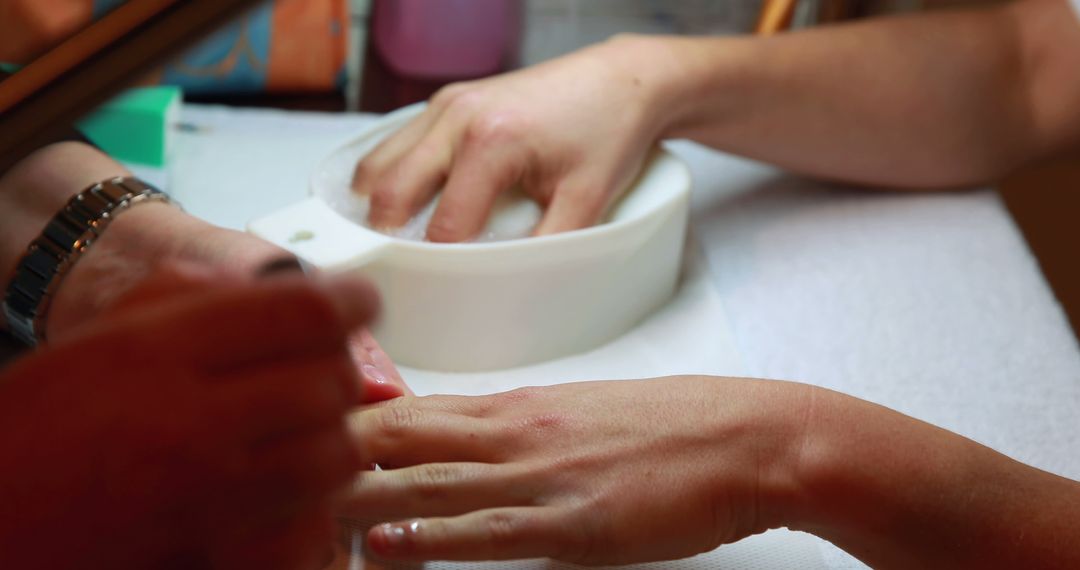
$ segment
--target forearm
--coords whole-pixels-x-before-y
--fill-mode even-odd
[[[986,181],[1080,133],[1080,112],[1068,101],[1080,95],[1080,86],[1062,58],[1080,51],[1080,28],[1066,3],[1055,0],[1031,0],[1002,8],[970,12],[942,13],[883,19],[762,38],[680,39],[630,39],[622,49],[654,69],[641,73],[652,81],[655,112],[663,116],[664,136],[691,139],[723,150],[768,161],[805,174],[875,185],[914,187],[953,187]]]
[[[804,487],[791,527],[823,536],[875,568],[947,567],[956,568],[1021,567],[1080,567],[1080,529],[1073,523],[1080,518],[1080,484],[1028,467],[967,439],[878,406],[835,393],[820,390],[807,423],[807,436],[801,455],[798,478]]]
[[[46,224],[74,194],[96,182],[128,173],[123,167],[91,147],[76,143],[60,143],[42,149],[18,163],[0,178],[0,210],[5,213],[4,223],[0,227],[0,270],[6,276],[11,274],[17,261],[25,252],[28,245],[39,234]]]
[[[4,223],[0,225],[0,272],[5,286],[31,241],[37,237],[50,219],[59,211],[70,197],[87,186],[105,179],[126,174],[126,169],[88,145],[66,142],[48,146],[25,158],[0,177],[0,211],[4,212]],[[0,323],[5,325],[2,313],[0,313]]]

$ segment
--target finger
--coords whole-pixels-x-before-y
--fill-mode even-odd
[[[168,346],[173,357],[182,362],[211,370],[243,367],[270,358],[284,358],[320,350],[344,348],[345,333],[371,319],[377,310],[377,295],[372,287],[363,281],[338,277],[317,282],[303,279],[283,279],[219,288],[144,310],[137,317],[154,324],[151,330],[164,330],[162,336],[151,340],[158,346]]]
[[[401,129],[388,137],[358,163],[352,182],[353,190],[363,195],[370,194],[375,180],[390,166],[394,164],[420,141],[436,125],[447,119],[447,112],[457,97],[468,89],[468,83],[460,82],[443,87],[431,99],[429,104],[419,116],[411,120]]]
[[[366,388],[362,395],[364,403],[373,403],[413,394],[390,358],[366,328],[351,337],[354,346],[361,363]],[[373,367],[373,370],[364,367]]]
[[[373,166],[358,165],[358,171],[368,170],[357,175],[371,196],[368,220],[373,227],[400,227],[421,210],[434,196],[444,184],[453,161],[456,136],[462,120],[457,115],[446,112],[445,108],[432,105],[419,117],[378,149],[371,158]]]
[[[348,342],[349,349],[354,361],[356,368],[359,372],[360,388],[358,403],[362,405],[390,400],[404,395],[402,388],[390,380],[375,363],[373,357],[363,343],[361,336],[362,332],[357,332],[350,336]]]
[[[360,338],[360,333],[353,333],[348,339],[349,352],[352,356],[352,361],[357,373],[357,395],[356,404],[361,405],[385,401],[401,396],[402,392],[383,378],[381,372],[373,365],[372,356],[368,352]]]
[[[409,395],[402,398],[380,402],[376,402],[365,406],[364,411],[373,410],[386,407],[407,406],[478,418],[490,416],[497,408],[499,396],[474,396],[438,395],[419,397]]]
[[[442,112],[440,110],[428,108],[419,116],[410,121],[400,130],[390,135],[359,161],[355,169],[351,185],[353,190],[362,195],[370,195],[375,180],[386,171],[388,167],[394,164],[428,132],[432,124]]]
[[[383,402],[401,397],[406,394],[403,385],[393,380],[385,374],[379,367],[372,363],[369,355],[368,362],[359,365],[361,384],[359,404],[369,404]]]
[[[427,240],[442,243],[456,243],[474,238],[483,230],[498,196],[519,181],[526,166],[523,154],[513,149],[512,133],[503,127],[489,125],[488,130],[472,136],[461,152],[461,156],[456,160],[434,215],[427,229]]]
[[[492,462],[498,460],[501,452],[492,443],[499,435],[494,423],[479,419],[435,410],[402,405],[373,408],[353,415],[349,419],[350,427],[357,440],[365,463],[400,467],[433,462]]]
[[[340,422],[346,412],[355,406],[359,398],[359,387],[355,369],[345,355],[333,354],[316,360],[275,363],[271,366],[250,372],[226,382],[216,383],[209,397],[214,398],[211,407],[223,433],[236,433],[246,442],[262,441]]]
[[[529,481],[515,475],[515,470],[510,466],[479,463],[437,463],[392,470],[363,472],[355,478],[351,495],[343,507],[346,515],[384,520],[410,517],[453,516],[489,508],[533,505],[539,498],[539,493]]]
[[[397,561],[426,561],[430,560],[463,561],[524,559],[546,557],[569,561],[582,560],[587,554],[587,538],[556,517],[552,509],[532,507],[484,510],[453,518],[438,518],[422,519],[376,526],[368,533],[368,546],[373,553],[380,557]]]
[[[534,231],[534,235],[539,236],[549,235],[591,227],[599,222],[605,211],[611,193],[605,185],[585,180],[580,181],[568,180],[561,183],[554,193],[540,222]]]
[[[427,205],[443,185],[453,159],[453,147],[450,139],[446,136],[446,126],[439,126],[436,130],[419,141],[373,181],[368,221],[375,228],[396,228],[402,226]]]

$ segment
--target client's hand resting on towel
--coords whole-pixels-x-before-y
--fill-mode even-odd
[[[357,413],[351,419],[364,458],[386,470],[359,474],[348,509],[350,513],[397,522],[375,527],[367,537],[372,553],[394,560],[492,560],[545,557],[586,564],[615,564],[687,557],[771,528],[786,527],[818,534],[877,568],[1077,567],[1080,553],[1069,546],[1080,507],[1080,484],[1022,464],[967,439],[871,403],[820,388],[785,382],[694,376],[641,381],[597,382],[520,390],[494,396],[401,398]]]

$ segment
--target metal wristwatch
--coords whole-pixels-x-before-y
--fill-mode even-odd
[[[30,346],[44,342],[44,322],[52,299],[62,280],[81,255],[104,231],[120,212],[138,204],[153,201],[169,201],[168,197],[159,190],[137,179],[120,177],[96,184],[76,195],[48,223],[40,236],[31,243],[27,252],[18,264],[6,292],[3,304],[3,310],[11,335]]]

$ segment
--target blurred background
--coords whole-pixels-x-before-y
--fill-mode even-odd
[[[753,32],[766,2],[755,0],[340,0],[348,14],[348,46],[340,81],[332,92],[304,93],[281,91],[253,102],[290,107],[383,112],[426,99],[439,88],[455,81],[474,79],[542,62],[621,33],[674,34],[737,34]],[[958,0],[796,0],[790,27],[796,28],[855,18],[956,4]],[[195,99],[223,102],[252,103],[245,97],[217,90],[196,95]],[[332,3],[338,0],[312,0],[306,4]],[[291,0],[278,0],[277,4],[287,4]]]
[[[145,83],[181,86],[188,101],[327,110],[358,110],[382,112],[424,99],[446,83],[485,76],[550,59],[619,33],[680,34],[739,34],[753,31],[761,16],[765,0],[278,0],[266,3],[241,20],[214,34],[179,60],[147,79]],[[0,4],[0,62],[20,65],[121,4],[124,0],[6,0]],[[970,3],[963,0],[779,0],[794,6],[783,27],[797,28],[862,17]]]

